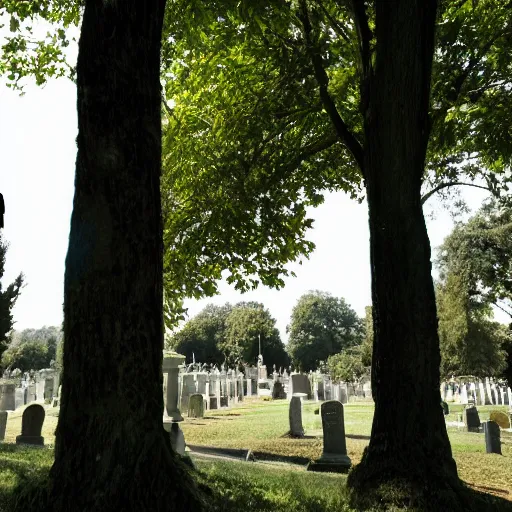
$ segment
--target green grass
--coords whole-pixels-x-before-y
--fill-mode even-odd
[[[302,466],[283,464],[261,464],[230,462],[196,458],[201,481],[213,489],[212,502],[218,511],[314,511],[327,510],[349,512],[344,484],[346,476],[308,473]],[[252,398],[228,410],[208,411],[203,419],[187,419],[181,424],[187,443],[221,447],[250,449],[257,453],[317,459],[322,452],[321,417],[313,413],[319,404],[304,402],[303,419],[306,435],[305,439],[293,439],[285,436],[288,430],[288,401],[259,401]],[[58,409],[48,409],[43,429],[43,436],[48,447],[44,449],[30,449],[17,447],[13,444],[21,429],[21,411],[9,415],[5,443],[0,445],[0,512],[12,510],[13,489],[33,484],[45,478],[53,460],[54,433],[58,415]],[[477,489],[512,501],[512,434],[502,432],[502,456],[486,454],[483,434],[468,433],[454,427],[448,427],[448,433],[461,478]],[[373,413],[373,404],[349,404],[345,408],[345,421],[348,453],[354,464],[359,461],[369,438]],[[486,420],[492,409],[507,410],[507,407],[479,407],[481,421]],[[455,421],[457,412],[462,410],[462,406],[451,405],[448,421]]]

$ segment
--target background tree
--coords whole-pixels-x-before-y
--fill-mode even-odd
[[[202,311],[188,321],[181,330],[171,336],[168,346],[179,353],[185,355],[187,362],[191,362],[194,354],[196,363],[197,362],[219,365],[224,361],[225,357],[219,347],[226,335],[226,319],[232,310],[232,306],[226,303],[224,306],[218,306],[211,304],[207,305]]]
[[[464,277],[449,273],[444,283],[438,284],[436,291],[441,357],[441,376],[448,379],[453,375],[473,375],[479,377],[499,377],[506,365],[506,353],[503,346],[509,341],[510,333],[507,327],[492,320],[492,312],[488,305],[476,302],[470,294],[468,284]]]
[[[32,369],[36,370],[47,368],[56,363],[57,355],[57,347],[62,341],[62,332],[60,327],[52,326],[44,326],[39,329],[26,329],[20,332],[16,331],[12,332],[11,339],[8,347],[3,354],[1,359],[3,367],[18,368],[24,371]]]
[[[52,358],[48,345],[39,341],[28,341],[18,346],[9,348],[3,353],[1,362],[3,367],[13,369],[17,368],[24,372],[31,370],[39,370],[45,368],[49,368],[51,361],[55,359],[55,357]]]
[[[255,365],[258,357],[260,341],[264,363],[269,369],[275,364],[277,368],[289,366],[289,359],[277,328],[276,321],[262,303],[254,302],[239,302],[233,307],[226,320],[226,330],[225,339],[220,347],[226,355],[226,359],[232,364],[240,364],[245,363]]]
[[[491,200],[484,204],[477,214],[464,223],[458,223],[452,232],[444,241],[440,247],[436,263],[439,270],[441,279],[445,280],[450,273],[463,276],[468,287],[467,291],[474,301],[484,304],[494,305],[507,314],[512,322],[512,207],[495,200]]]
[[[354,385],[358,383],[363,376],[368,375],[369,368],[363,364],[363,356],[361,346],[348,348],[337,354],[330,356],[327,361],[328,369],[332,379],[336,382],[346,382]]]
[[[287,347],[294,366],[299,367],[302,371],[317,370],[320,361],[327,361],[328,357],[337,353],[346,348],[358,345],[362,342],[364,334],[363,322],[350,307],[343,298],[337,298],[326,292],[318,291],[312,291],[301,296],[292,310],[290,323],[287,327],[289,338]]]
[[[436,263],[439,270],[441,283],[438,292],[441,344],[444,362],[442,368],[445,376],[451,371],[457,373],[457,367],[463,373],[470,373],[460,367],[470,367],[475,369],[472,373],[480,375],[486,372],[490,375],[497,375],[502,370],[502,374],[508,381],[512,382],[512,353],[511,330],[492,321],[491,306],[497,307],[512,318],[512,209],[506,202],[493,200],[485,203],[477,213],[465,223],[459,222],[440,247]],[[503,368],[503,351],[505,351],[505,368]],[[465,357],[465,364],[460,361],[460,357]],[[472,358],[477,358],[471,363]]]
[[[9,345],[9,336],[13,328],[14,322],[12,310],[20,294],[24,281],[24,277],[21,272],[11,285],[8,285],[4,290],[1,281],[4,274],[5,262],[8,245],[3,238],[3,236],[0,232],[0,358]]]

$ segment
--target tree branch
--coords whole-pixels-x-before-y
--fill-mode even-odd
[[[370,68],[371,58],[370,45],[372,38],[372,32],[369,26],[367,12],[364,4],[364,0],[352,0],[352,8],[358,36],[363,72],[363,76],[367,77]]]
[[[501,310],[505,313],[512,318],[512,312],[508,311],[508,310],[501,306],[496,302],[492,302],[492,304]]]
[[[352,42],[350,38],[346,33],[342,26],[332,17],[326,8],[320,0],[315,0],[331,24],[334,31],[344,40],[349,43]]]
[[[303,25],[307,49],[311,59],[315,76],[320,89],[320,94],[324,107],[330,118],[340,139],[351,153],[359,166],[364,176],[364,155],[362,146],[340,116],[335,104],[328,91],[329,79],[324,67],[322,57],[312,41],[311,33],[312,29],[307,7],[306,0],[300,0],[300,13],[299,17]]]
[[[486,190],[492,193],[492,191],[490,188],[483,186],[465,182],[446,182],[448,183],[443,183],[437,186],[433,189],[425,194],[421,199],[421,204],[423,204],[433,195],[442,189],[447,188],[453,186],[468,186],[481,189]]]

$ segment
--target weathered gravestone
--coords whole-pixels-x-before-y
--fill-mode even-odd
[[[3,441],[5,437],[6,425],[7,424],[8,412],[6,411],[0,411],[0,441]]]
[[[491,453],[502,454],[501,450],[500,429],[499,425],[493,421],[487,421],[483,423],[484,434],[485,434],[486,453]]]
[[[189,396],[188,413],[188,418],[204,418],[204,399],[202,394],[196,393]]]
[[[295,396],[291,398],[289,409],[289,413],[290,435],[294,437],[304,437],[304,431],[302,423],[302,402],[300,397]]]
[[[0,410],[15,410],[15,388],[16,388],[15,384],[7,384],[0,384]]]
[[[284,399],[286,398],[286,394],[284,390],[284,387],[282,383],[278,381],[277,380],[274,384],[272,392],[272,398],[275,399]]]
[[[321,412],[323,432],[323,452],[321,457],[316,461],[310,463],[307,468],[308,471],[322,471],[344,473],[348,472],[351,466],[351,461],[347,454],[344,424],[344,417],[343,406],[340,401],[333,400],[322,403],[321,407]]]
[[[490,414],[490,421],[492,421],[498,424],[500,428],[505,429],[507,429],[511,427],[509,416],[504,412],[500,411],[492,411]]]
[[[479,432],[479,427],[481,425],[477,408],[473,406],[469,406],[464,409],[463,414],[463,420],[468,432]]]
[[[16,437],[16,444],[44,445],[44,439],[41,435],[41,431],[45,416],[44,408],[38,404],[34,404],[27,407],[23,413],[22,420],[22,434]]]
[[[293,395],[291,396],[299,396],[305,397],[309,395],[311,391],[310,388],[310,384],[307,375],[301,374],[293,374],[291,377],[292,381]]]
[[[15,389],[15,409],[17,409],[22,406],[25,405],[25,389],[24,389],[20,387]]]

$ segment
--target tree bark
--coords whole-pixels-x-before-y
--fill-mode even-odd
[[[161,145],[160,48],[165,0],[87,0],[83,17],[77,66],[78,148],[73,209],[64,283],[64,352],[61,407],[56,435],[55,462],[51,470],[50,507],[51,511],[121,511],[201,510],[198,491],[192,478],[171,448],[169,438],[163,428],[162,358],[163,340],[162,259],[163,253],[160,193]]]
[[[422,209],[420,193],[429,134],[428,115],[436,13],[436,0],[376,0],[376,54],[373,66],[364,79],[363,100],[365,139],[365,178],[369,208],[374,338],[372,373],[372,391],[375,402],[375,411],[370,442],[360,463],[349,476],[348,484],[360,495],[370,496],[370,490],[383,489],[382,484],[397,482],[404,490],[403,498],[409,504],[426,502],[431,510],[458,510],[461,502],[457,495],[460,487],[440,403],[439,379],[440,355],[434,290],[431,274],[431,251]],[[441,508],[434,507],[438,496],[442,503]]]

